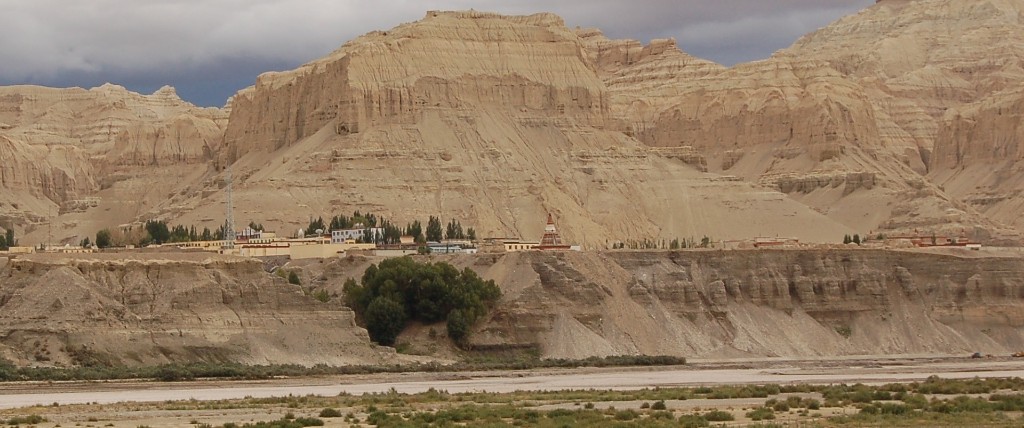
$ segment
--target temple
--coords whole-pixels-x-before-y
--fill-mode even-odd
[[[572,246],[564,244],[560,236],[554,223],[552,215],[549,212],[543,236],[539,245],[534,248],[537,250],[570,250]]]

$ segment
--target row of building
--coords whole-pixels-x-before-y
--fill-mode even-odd
[[[248,228],[238,232],[234,241],[219,240],[167,243],[148,247],[171,248],[184,250],[205,251],[249,257],[287,257],[291,259],[331,258],[349,254],[358,254],[385,257],[396,257],[423,253],[438,254],[475,254],[479,252],[494,253],[530,251],[548,251],[581,250],[578,246],[564,244],[550,214],[541,241],[527,241],[516,238],[493,238],[480,241],[460,240],[447,240],[443,242],[416,243],[412,236],[402,236],[399,244],[387,245],[378,245],[362,242],[368,233],[383,235],[383,228],[357,228],[333,231],[313,237],[287,238],[278,237],[276,233]],[[92,253],[97,249],[66,245],[39,249],[32,247],[12,247],[10,253],[30,253],[39,251],[55,253]]]

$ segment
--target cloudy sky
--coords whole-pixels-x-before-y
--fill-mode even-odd
[[[175,86],[182,98],[200,105],[219,106],[236,91],[253,83],[257,75],[265,71],[290,69],[328,53],[355,36],[422,18],[427,10],[452,10],[471,9],[517,14],[551,11],[563,16],[569,26],[600,27],[609,37],[638,39],[646,42],[653,38],[675,37],[683,51],[728,65],[768,57],[774,51],[792,44],[799,36],[873,4],[874,0],[535,0],[502,1],[494,0],[139,0],[0,0],[0,85],[27,84],[92,87],[109,81],[148,94],[165,84]]]

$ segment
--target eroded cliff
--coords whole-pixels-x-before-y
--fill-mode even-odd
[[[423,20],[357,38],[330,55],[292,71],[262,75],[255,86],[240,92],[233,100],[222,161],[234,164],[236,205],[260,206],[263,223],[287,222],[287,229],[299,228],[309,212],[328,213],[341,206],[370,210],[402,223],[439,214],[473,224],[480,236],[540,236],[546,212],[554,213],[569,241],[599,248],[630,237],[698,237],[706,235],[726,239],[778,233],[815,241],[830,241],[847,228],[773,191],[728,177],[706,174],[707,164],[700,154],[680,148],[652,149],[622,132],[609,107],[609,92],[599,76],[587,43],[554,15],[508,16],[474,12],[430,12]],[[202,204],[196,203],[184,219],[202,219]],[[267,201],[267,195],[284,195],[288,202]],[[757,220],[748,221],[751,212],[758,212]]]
[[[181,186],[196,182],[218,151],[227,117],[223,110],[212,108],[198,108],[181,100],[172,88],[164,87],[149,96],[131,92],[122,87],[109,84],[87,90],[79,88],[57,89],[32,86],[0,87],[0,148],[4,161],[0,168],[0,223],[17,225],[20,236],[65,214],[49,232],[61,240],[66,234],[89,236],[99,229],[131,221],[150,210],[168,195],[152,189],[178,190]],[[27,241],[42,241],[30,237]]]
[[[908,2],[882,2],[812,33],[768,59],[719,70],[652,42],[647,58],[637,53],[623,61],[621,52],[638,52],[636,42],[590,44],[614,61],[596,61],[611,92],[613,112],[627,124],[627,132],[652,146],[692,146],[707,157],[710,171],[722,171],[779,188],[799,200],[856,229],[908,233],[916,229],[975,234],[980,240],[1006,233],[1004,218],[991,218],[926,180],[942,117],[1024,80],[1022,40],[1024,8],[1019,1],[998,0],[974,2],[924,0]],[[794,182],[819,181],[824,174],[833,186],[792,186]],[[845,177],[872,174],[871,186],[860,186],[862,179],[843,183]],[[671,64],[687,64],[673,73],[662,72]]]
[[[0,355],[22,364],[44,365],[99,364],[154,365],[168,362],[231,361],[252,364],[376,364],[393,358],[393,351],[371,345],[365,331],[355,325],[353,311],[335,304],[324,304],[304,295],[300,289],[264,271],[261,261],[195,253],[124,254],[119,253],[83,255],[25,255],[0,264]]]

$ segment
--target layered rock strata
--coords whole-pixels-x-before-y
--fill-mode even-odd
[[[265,272],[260,261],[192,253],[124,254],[115,253],[87,255],[42,255],[20,256],[0,267],[0,354],[21,364],[46,365],[110,364],[115,365],[151,365],[172,362],[238,362],[250,364],[377,364],[391,358],[394,352],[372,346],[364,329],[355,326],[353,311],[335,304],[324,304],[304,295],[299,288]]]

